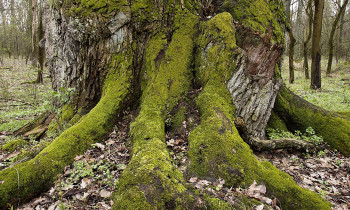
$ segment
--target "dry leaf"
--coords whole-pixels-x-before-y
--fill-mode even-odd
[[[264,205],[260,205],[256,207],[255,206],[255,210],[263,210],[264,209]]]
[[[100,195],[101,197],[106,198],[110,197],[112,193],[111,192],[104,189],[102,191],[101,189]]]

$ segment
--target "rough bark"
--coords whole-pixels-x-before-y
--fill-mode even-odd
[[[322,26],[322,21],[324,4],[324,0],[315,0],[315,6],[313,22],[313,28],[311,56],[312,56],[311,71],[311,83],[310,88],[313,89],[320,89],[321,87],[321,65],[320,67],[321,58],[320,45]]]
[[[286,13],[288,18],[289,28],[286,30],[288,30],[289,40],[289,48],[288,52],[289,64],[289,83],[292,84],[294,83],[294,50],[296,42],[292,29],[292,25],[291,12],[290,10],[291,6],[291,0],[288,0],[286,6]]]
[[[348,3],[348,0],[345,0],[341,6],[340,6],[339,10],[336,15],[336,17],[333,23],[332,24],[331,32],[329,37],[328,44],[329,51],[328,58],[328,62],[326,74],[328,77],[331,73],[331,71],[333,59],[334,49],[334,45],[333,40],[334,42],[334,37],[337,27],[337,26],[342,15],[345,11],[346,7]]]
[[[73,109],[91,107],[99,100],[96,106],[74,125],[65,131],[33,159],[0,172],[0,207],[25,201],[49,188],[58,174],[91,144],[103,140],[127,106],[134,105],[139,114],[130,126],[129,140],[132,145],[132,157],[120,180],[120,184],[113,196],[115,209],[147,208],[151,209],[206,208],[196,203],[198,195],[185,181],[191,176],[212,179],[224,178],[227,186],[238,187],[249,187],[255,180],[266,185],[268,194],[279,199],[283,209],[330,209],[330,204],[316,194],[300,187],[289,176],[273,167],[270,163],[258,161],[247,144],[241,138],[233,121],[239,116],[244,120],[251,136],[264,136],[264,127],[273,106],[280,83],[279,61],[283,50],[283,27],[280,23],[286,22],[280,1],[267,2],[258,0],[250,1],[216,1],[207,8],[214,8],[217,15],[211,18],[195,14],[210,14],[210,10],[203,12],[201,6],[194,1],[116,1],[112,2],[76,1],[58,1],[52,9],[46,10],[46,41],[47,55],[55,89],[62,87],[75,87],[80,98],[73,99]],[[201,123],[191,131],[188,139],[190,147],[187,168],[183,175],[171,161],[165,142],[166,117],[181,100],[185,100],[191,86],[197,86],[201,91],[195,102],[201,116]],[[232,208],[230,204],[207,195],[206,205],[214,209],[221,207]]]
[[[38,64],[37,69],[38,67],[36,83],[43,83],[43,75],[45,54],[45,49],[43,45],[41,44],[40,44],[44,37],[43,18],[43,11],[42,2],[40,1],[39,13],[38,20],[38,38],[39,42],[38,47]]]
[[[307,37],[305,41],[304,39],[303,46],[303,51],[304,63],[303,61],[304,74],[306,79],[310,79],[309,73],[309,69],[308,58],[309,60],[308,53],[308,45],[311,39],[312,31],[313,13],[312,4],[312,0],[309,0],[306,9],[306,13],[308,17],[308,26]]]

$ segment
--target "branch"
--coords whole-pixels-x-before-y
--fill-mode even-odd
[[[315,145],[307,142],[303,140],[293,139],[289,138],[281,139],[265,140],[253,137],[249,139],[249,145],[251,145],[253,149],[257,151],[270,150],[286,149],[302,151],[309,151],[315,149],[316,147]]]

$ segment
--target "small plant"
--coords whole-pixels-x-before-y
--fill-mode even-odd
[[[322,151],[319,151],[317,155],[318,157],[322,157],[326,152],[321,150]]]
[[[328,194],[327,191],[321,189],[318,193],[323,197]]]
[[[339,166],[345,161],[341,160],[337,160],[336,162],[335,160],[335,165]]]
[[[296,130],[294,134],[290,132],[286,131],[282,131],[278,129],[273,129],[269,128],[268,127],[267,132],[269,139],[279,139],[290,138],[295,139],[304,140],[313,144],[318,145],[322,143],[323,143],[323,138],[319,136],[317,136],[313,128],[312,127],[308,127],[305,134],[302,134],[300,131]]]

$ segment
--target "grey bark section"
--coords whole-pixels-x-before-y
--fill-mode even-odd
[[[253,34],[243,26],[237,25],[237,32],[242,39],[237,41],[237,45],[245,51],[243,52],[237,60],[237,65],[236,70],[233,74],[232,78],[228,81],[227,88],[232,96],[233,102],[236,108],[236,116],[243,119],[248,138],[252,137],[266,139],[265,134],[265,129],[277,96],[283,81],[277,76],[275,76],[275,70],[283,52],[283,46],[276,44],[271,44],[268,37],[255,34]]]
[[[249,136],[254,137],[261,138],[265,138],[265,129],[273,107],[277,94],[282,83],[282,82],[279,78],[275,83],[272,79],[262,86],[259,85],[259,80],[262,79],[255,75],[251,76],[247,73],[246,60],[246,56],[242,55],[238,60],[237,71],[235,71],[232,77],[228,82],[227,87],[232,96],[232,98],[236,108],[236,117],[242,118],[246,127]]]
[[[44,10],[45,40],[45,47],[47,60],[46,64],[49,70],[52,80],[52,86],[55,91],[59,91],[60,87],[66,88],[71,87],[75,88],[76,97],[72,101],[80,106],[91,108],[99,101],[102,88],[102,83],[106,73],[105,69],[108,67],[109,61],[112,54],[119,51],[125,37],[131,37],[127,25],[130,19],[130,14],[125,14],[121,11],[117,16],[109,20],[108,24],[102,23],[97,19],[87,17],[83,19],[73,18],[72,17],[66,18],[61,10],[55,9],[46,4]]]

